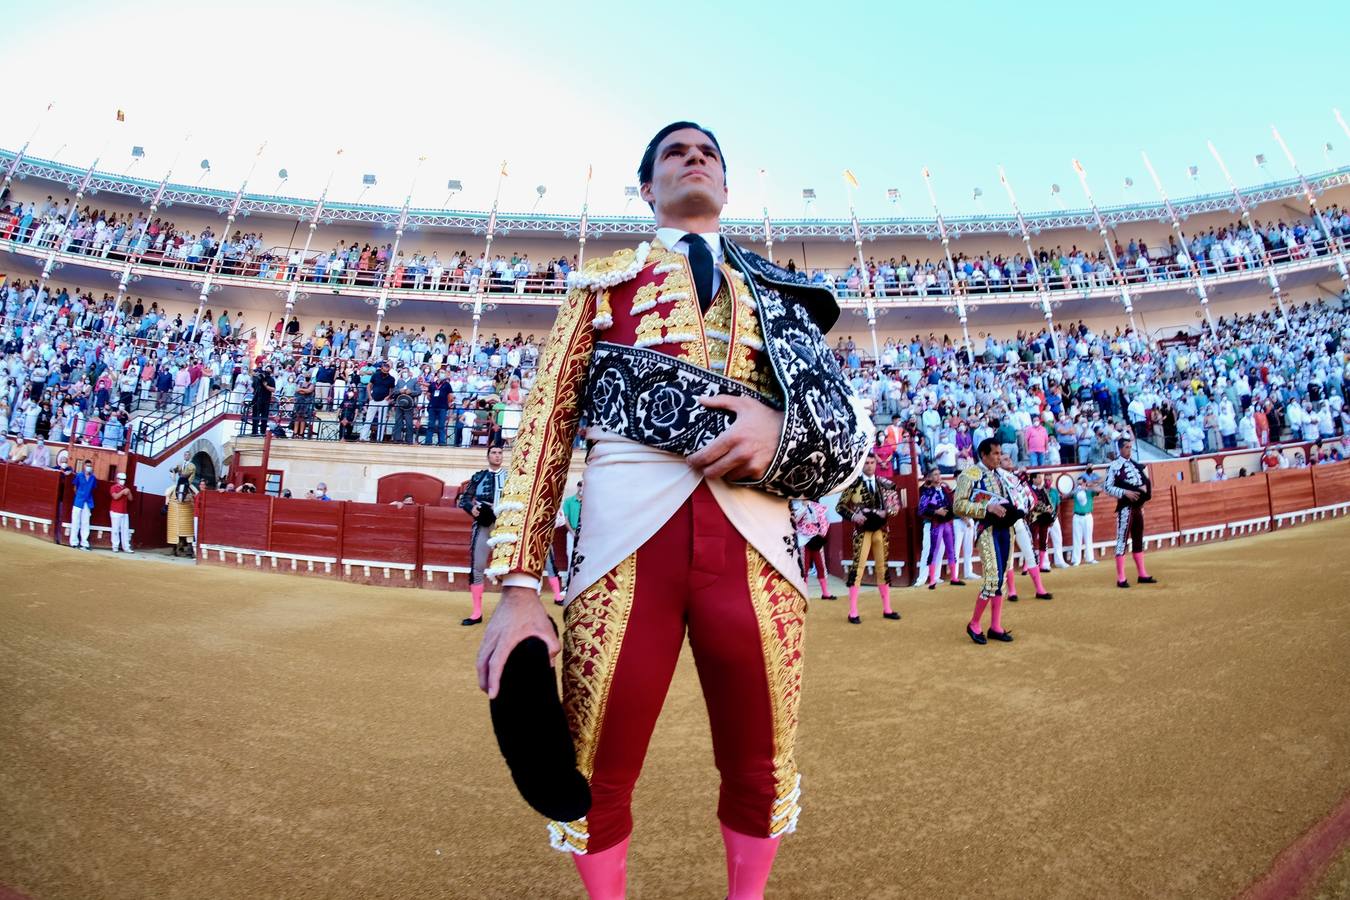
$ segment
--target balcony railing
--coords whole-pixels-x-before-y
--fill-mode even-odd
[[[52,256],[63,262],[81,263],[93,260],[111,269],[122,269],[130,262],[130,274],[162,274],[197,281],[214,265],[217,278],[241,285],[281,291],[311,292],[324,289],[336,294],[371,296],[386,289],[397,299],[443,299],[464,302],[480,296],[489,302],[554,303],[566,293],[565,277],[560,269],[552,273],[478,272],[475,266],[396,265],[392,270],[320,266],[317,254],[292,262],[299,248],[279,246],[243,259],[183,256],[151,250],[134,254],[125,249],[64,240],[55,248],[45,235],[35,243],[33,227],[24,234],[6,234],[7,226],[0,224],[0,247],[28,256]],[[959,262],[955,282],[945,265],[911,265],[906,272],[869,274],[866,286],[853,268],[809,269],[820,282],[832,287],[845,304],[860,304],[868,297],[884,302],[941,303],[955,294],[993,299],[1027,297],[1043,292],[1053,296],[1112,297],[1122,289],[1162,290],[1184,287],[1195,279],[1189,265],[1167,258],[1142,266],[1130,262],[1115,274],[1093,259],[1091,272],[1071,263],[1056,273],[1049,265],[1041,269],[1039,284],[1027,270],[1007,274],[972,260],[973,272],[965,272],[966,260]],[[1324,238],[1314,242],[1216,261],[1207,256],[1194,260],[1202,278],[1230,280],[1262,277],[1267,262],[1278,272],[1314,267],[1337,258],[1335,244]]]

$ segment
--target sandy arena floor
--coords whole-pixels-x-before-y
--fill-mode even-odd
[[[774,898],[1231,897],[1267,870],[1278,853],[1334,808],[1350,788],[1349,520],[1340,520],[1235,542],[1152,555],[1161,586],[1116,590],[1110,563],[1047,575],[1055,600],[1010,604],[1006,621],[1017,643],[976,647],[962,633],[976,589],[898,590],[901,623],[881,620],[876,592],[865,593],[864,626],[849,626],[841,603],[812,603],[799,760],[805,778],[802,829],[784,845],[768,894]],[[518,799],[498,755],[471,668],[481,630],[460,628],[468,596],[379,588],[75,552],[11,534],[0,538],[0,883],[34,898],[579,898],[571,863],[548,848],[543,822]],[[709,734],[691,659],[684,659],[667,703],[637,795],[630,894],[640,898],[722,897],[724,885]],[[1344,853],[1322,881],[1320,897],[1350,897],[1350,858]]]

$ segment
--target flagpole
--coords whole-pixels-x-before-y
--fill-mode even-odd
[[[489,272],[491,264],[490,254],[496,228],[500,194],[503,181],[507,174],[507,161],[503,160],[501,167],[487,229],[483,270],[480,276],[474,300],[473,319],[469,352],[476,357],[476,342],[480,324],[484,300],[484,284],[491,284]]]
[[[238,212],[246,186],[257,166],[266,145],[265,141],[259,146],[252,164],[227,211],[226,227],[221,237],[216,243],[215,253],[208,263],[205,276],[200,285],[199,302],[194,318],[192,333],[194,342],[199,334],[200,323],[208,296],[213,290],[213,281],[223,258],[224,249]]]
[[[26,152],[32,141],[38,133],[54,106],[54,101],[48,103],[44,113],[40,116],[36,125],[8,167],[3,180],[3,184],[0,188],[0,194],[6,192],[10,187],[16,171],[21,162],[25,158]]]
[[[763,216],[763,228],[767,259],[773,263],[773,236],[767,204],[767,197],[765,189],[765,184],[767,173],[765,169],[759,169],[759,179]]]
[[[299,295],[299,281],[302,266],[307,258],[311,243],[323,212],[327,194],[336,171],[336,158],[343,154],[343,148],[336,151],[334,163],[324,187],[309,220],[306,239],[299,264],[289,278],[290,284],[285,295],[285,306],[282,327],[283,341]],[[286,265],[289,269],[289,257]],[[378,330],[376,338],[378,341]]]
[[[1153,180],[1170,218],[1172,227],[1176,231],[1183,251],[1188,261],[1190,273],[1193,278],[1205,320],[1210,328],[1211,336],[1215,336],[1215,327],[1209,305],[1208,294],[1200,266],[1191,252],[1179,218],[1146,152],[1140,151],[1143,161]]]
[[[1287,321],[1287,313],[1284,305],[1281,286],[1265,246],[1264,238],[1262,238],[1253,223],[1246,200],[1237,187],[1224,161],[1213,142],[1209,140],[1208,147],[1224,175],[1241,210],[1242,218],[1259,244],[1261,263],[1275,299],[1281,317]]]
[[[973,347],[969,334],[967,309],[961,284],[958,279],[949,247],[950,241],[944,219],[937,205],[929,168],[923,167],[922,173],[930,198],[931,205],[934,211],[948,268],[952,295],[955,301],[955,308],[961,328],[968,357],[968,364],[973,365],[974,360]]]
[[[1104,220],[1099,211],[1087,182],[1085,170],[1079,161],[1075,158],[1072,163],[1094,215],[1098,230],[1106,249],[1110,265],[1119,287],[1121,301],[1129,320],[1131,330],[1138,336],[1139,333],[1135,318],[1133,305],[1124,274],[1121,269]]]
[[[583,205],[579,225],[579,248],[577,269],[579,272],[584,264],[585,245],[587,237],[588,219],[588,206],[589,190],[592,178],[593,166],[588,164],[588,172],[584,188]]]
[[[65,218],[60,235],[53,239],[47,253],[39,279],[34,301],[27,318],[30,322],[35,317],[38,304],[47,282],[54,270],[64,265],[56,260],[59,249],[59,243],[69,234],[72,221],[77,221],[79,205],[101,158],[111,141],[113,128],[109,128],[102,147],[79,182],[74,200]],[[114,125],[123,121],[123,112],[118,110]],[[49,104],[48,110],[53,106]]]
[[[145,226],[132,240],[133,245],[138,245],[147,232],[151,220],[156,214],[170,178],[191,136],[190,132],[185,134],[177,152],[151,199]],[[141,276],[132,274],[133,265],[139,261],[141,254],[135,252],[134,246],[129,245],[122,269],[118,276],[118,286],[115,307],[119,307],[131,281],[139,281]]]
[[[389,258],[389,266],[384,275],[377,303],[375,332],[370,352],[370,359],[377,359],[383,322],[389,302],[389,293],[397,264],[398,250],[406,225],[410,207],[411,199],[420,170],[427,157],[423,155],[418,158],[418,163],[395,229],[395,240]],[[400,301],[396,299],[395,306]]]
[[[865,309],[874,352],[873,359],[879,362],[879,350],[875,327],[877,314],[869,288],[869,274],[863,253],[861,233],[855,209],[853,190],[857,183],[851,172],[846,169],[844,173],[847,189],[848,202],[855,246],[859,268],[859,286]]]
[[[1278,143],[1299,180],[1307,201],[1314,214],[1331,249],[1336,256],[1338,270],[1344,286],[1350,287],[1350,273],[1347,269],[1343,240],[1331,232],[1318,206],[1315,195],[1292,154],[1276,127],[1271,125],[1272,133]]]
[[[1043,278],[1036,261],[1036,257],[1031,245],[1030,235],[1013,190],[1007,177],[1003,165],[998,166],[999,177],[1010,199],[1026,250],[1032,266],[1032,274],[1036,281],[1040,302],[1040,308],[1045,320],[1050,342],[1052,357],[1058,359],[1060,355],[1057,338],[1055,336],[1051,302],[1048,287]]]
[[[30,309],[28,319],[30,320],[36,315],[38,299],[42,293],[48,280],[55,269],[60,268],[65,263],[58,263],[56,258],[61,249],[61,243],[69,233],[72,221],[77,220],[79,205],[82,200],[102,155],[102,150],[85,172],[78,185],[74,200],[62,225],[61,234],[53,237],[43,264],[33,305]]]

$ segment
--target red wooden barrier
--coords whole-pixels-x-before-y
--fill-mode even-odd
[[[7,463],[0,467],[4,469],[3,494],[0,498],[0,509],[8,513],[29,517],[38,521],[34,523],[40,529],[44,523],[50,529],[58,525],[58,507],[63,493],[62,474],[56,470],[36,468],[24,465],[12,465]]]
[[[1313,467],[1314,490],[1316,497],[1316,505],[1320,507],[1350,502],[1350,462],[1342,462],[1336,464],[1324,465]]]
[[[275,552],[297,555],[338,559],[341,555],[342,503],[307,499],[274,499],[272,501],[272,518],[268,549]]]
[[[1266,473],[1270,492],[1272,514],[1286,513],[1316,507],[1313,488],[1314,469],[1289,469],[1287,470],[1273,470]]]
[[[198,524],[200,543],[205,544],[253,550],[269,550],[268,532],[272,498],[262,495],[209,492],[205,495],[203,511]]]
[[[387,505],[343,501],[342,533],[344,558],[407,564],[416,564],[418,555],[418,513],[415,507],[400,509]]]
[[[424,565],[439,566],[468,567],[470,563],[469,554],[469,541],[473,522],[465,512],[455,507],[430,506],[423,509],[421,544],[422,548],[422,560]]]
[[[1266,517],[1270,516],[1270,504],[1266,477],[1262,476],[1199,484],[1181,484],[1173,486],[1179,527],[1184,530]],[[1156,499],[1149,507],[1150,512],[1156,503]]]

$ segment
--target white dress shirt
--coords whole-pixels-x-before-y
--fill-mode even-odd
[[[712,287],[712,296],[716,297],[717,293],[720,288],[721,276],[720,266],[725,259],[719,233],[698,234],[708,245],[711,251],[714,264]],[[666,227],[657,229],[656,238],[668,249],[688,257],[689,250],[688,245],[682,242],[683,238],[690,233],[677,228]]]

